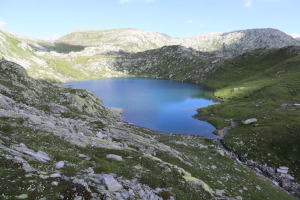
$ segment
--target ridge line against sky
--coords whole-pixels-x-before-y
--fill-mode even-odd
[[[28,0],[24,1],[16,0],[0,0],[0,28],[5,30],[35,38],[42,39],[56,38],[77,29],[99,30],[125,28],[133,28],[162,33],[175,37],[189,37],[212,32],[229,32],[237,30],[256,28],[274,28],[282,31],[295,37],[300,37],[300,0],[179,0],[177,1],[171,0],[84,0],[86,1],[76,0],[71,1],[65,0],[54,0],[50,1]]]

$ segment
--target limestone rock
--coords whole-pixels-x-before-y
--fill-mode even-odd
[[[28,197],[28,195],[26,194],[22,194],[18,196],[15,197],[18,199],[27,199]]]
[[[51,181],[51,185],[56,186],[58,186],[58,182],[56,181],[52,182]]]
[[[218,154],[222,156],[226,155],[225,154],[225,153],[222,149],[218,149],[217,151],[216,149],[217,154]]]
[[[28,173],[29,172],[33,172],[36,170],[27,163],[23,163],[22,165],[22,169],[26,172]]]
[[[122,157],[117,155],[111,154],[107,154],[106,156],[106,160],[107,159],[118,161],[122,161]]]
[[[279,173],[287,174],[288,173],[288,169],[290,168],[282,166],[276,169],[278,170],[275,170]]]
[[[255,118],[251,118],[244,120],[242,123],[246,125],[256,122],[257,122],[257,119]]]
[[[95,135],[99,138],[102,139],[105,137],[107,136],[103,134],[104,133],[99,132]]]
[[[295,178],[289,174],[286,174],[285,178],[287,178],[289,180],[294,180]]]
[[[60,161],[55,164],[55,168],[59,169],[64,167],[64,163],[65,165],[64,161]]]
[[[56,173],[52,174],[49,176],[52,178],[60,178],[62,176],[60,174]]]
[[[216,191],[216,195],[219,196],[223,196],[223,192],[224,194],[225,192],[226,191],[217,189]]]
[[[42,179],[48,179],[50,177],[47,175],[39,174],[39,177]]]
[[[94,172],[93,168],[89,167],[86,171],[88,174],[93,175],[94,173]]]
[[[18,145],[13,145],[13,147],[12,148],[20,152],[24,153],[24,154],[32,157],[37,160],[41,162],[47,162],[51,160],[51,159],[48,155],[48,154],[42,151],[35,152],[32,150],[27,148],[25,144],[21,143]]]
[[[105,177],[104,180],[104,182],[108,188],[109,191],[111,192],[115,192],[120,190],[123,189],[123,186],[112,177]]]

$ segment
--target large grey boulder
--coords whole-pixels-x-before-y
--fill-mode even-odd
[[[120,190],[123,189],[123,186],[112,177],[105,177],[104,179],[104,183],[105,183],[107,187],[110,192],[115,192]]]
[[[106,160],[107,159],[118,161],[122,161],[122,157],[117,155],[111,154],[107,154],[106,156]]]

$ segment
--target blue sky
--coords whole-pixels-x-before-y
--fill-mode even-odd
[[[77,29],[86,29],[97,30],[121,28],[136,28],[156,32],[164,33],[174,37],[185,37],[199,35],[204,33],[217,32],[227,32],[237,30],[253,28],[276,28],[288,34],[300,35],[300,0],[47,0],[0,0],[0,28],[6,30],[20,34],[42,39],[46,39],[56,35],[62,35]]]

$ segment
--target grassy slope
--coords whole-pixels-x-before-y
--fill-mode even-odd
[[[30,128],[26,119],[16,117],[0,117],[0,143],[8,148],[13,144],[23,143],[35,151],[41,150],[47,153],[53,160],[48,163],[42,164],[33,160],[27,162],[41,172],[49,174],[56,172],[53,166],[56,162],[64,160],[67,166],[61,170],[61,174],[70,177],[82,178],[83,170],[92,167],[96,173],[114,173],[127,179],[138,177],[139,181],[152,187],[168,188],[172,187],[171,194],[161,194],[166,200],[168,195],[172,195],[179,199],[208,199],[212,197],[200,187],[196,187],[187,183],[177,170],[171,166],[171,171],[167,173],[158,161],[143,156],[141,151],[127,151],[90,147],[85,148],[70,144],[51,132]],[[149,134],[155,134],[159,141],[166,144],[175,149],[182,152],[184,162],[162,151],[157,152],[156,156],[166,162],[186,169],[191,175],[204,181],[214,189],[223,189],[228,197],[242,196],[246,199],[292,199],[293,197],[258,176],[252,171],[229,158],[216,153],[217,146],[210,140],[206,140],[200,137],[194,136],[189,139],[176,135],[163,135],[137,128],[129,131],[135,134],[145,137],[141,132]],[[45,197],[49,199],[57,199],[61,194],[68,198],[73,199],[75,195],[72,189],[76,188],[77,193],[90,200],[90,194],[84,188],[71,182],[59,178],[54,180],[59,182],[59,187],[51,185],[49,179],[43,180],[35,173],[30,177],[24,177],[24,171],[20,170],[20,166],[12,164],[10,161],[0,158],[0,173],[2,178],[0,182],[0,193],[12,198],[18,195],[26,193],[30,199]],[[19,94],[23,90],[17,85],[12,83],[13,77],[18,77],[17,82],[31,90],[35,90],[38,96],[32,101],[28,101],[27,105],[32,106],[47,113],[51,112],[47,106],[50,103],[64,104],[59,100],[64,93],[76,94],[79,90],[57,87],[51,84],[47,84],[27,78],[20,78],[21,74],[27,77],[24,70],[19,72],[15,69],[5,68],[0,74],[8,80],[0,79],[0,84],[10,89],[11,93],[2,93],[18,102],[24,102],[28,99]],[[83,116],[88,114],[77,110],[69,104],[65,104],[72,112],[61,117],[84,120]],[[105,159],[106,154],[112,153],[124,157],[124,162],[116,162]],[[94,133],[98,132],[104,125],[100,123],[100,127],[89,126]],[[80,152],[92,158],[88,160],[77,157]],[[101,118],[106,116],[104,110]],[[201,148],[197,145],[210,147]],[[0,149],[0,154],[6,153]],[[188,145],[181,145],[184,141]],[[137,170],[134,166],[140,166]],[[212,168],[213,164],[217,169]],[[37,188],[32,190],[27,188]]]
[[[227,63],[223,69],[220,69],[211,77],[203,83],[216,89],[215,95],[225,101],[224,103],[207,107],[199,110],[198,118],[202,115],[209,116],[206,120],[210,122],[220,129],[228,124],[228,119],[239,122],[238,126],[230,130],[230,134],[223,139],[223,143],[231,150],[238,154],[242,158],[250,159],[276,167],[284,165],[290,168],[290,173],[295,176],[297,181],[300,182],[300,150],[299,146],[300,142],[300,108],[292,104],[300,103],[300,96],[299,92],[300,84],[300,60],[299,49],[292,47],[275,50],[259,50],[247,53]],[[258,118],[258,122],[250,125],[242,125],[241,121],[252,117]],[[285,103],[290,104],[284,109],[280,109],[281,105]]]

